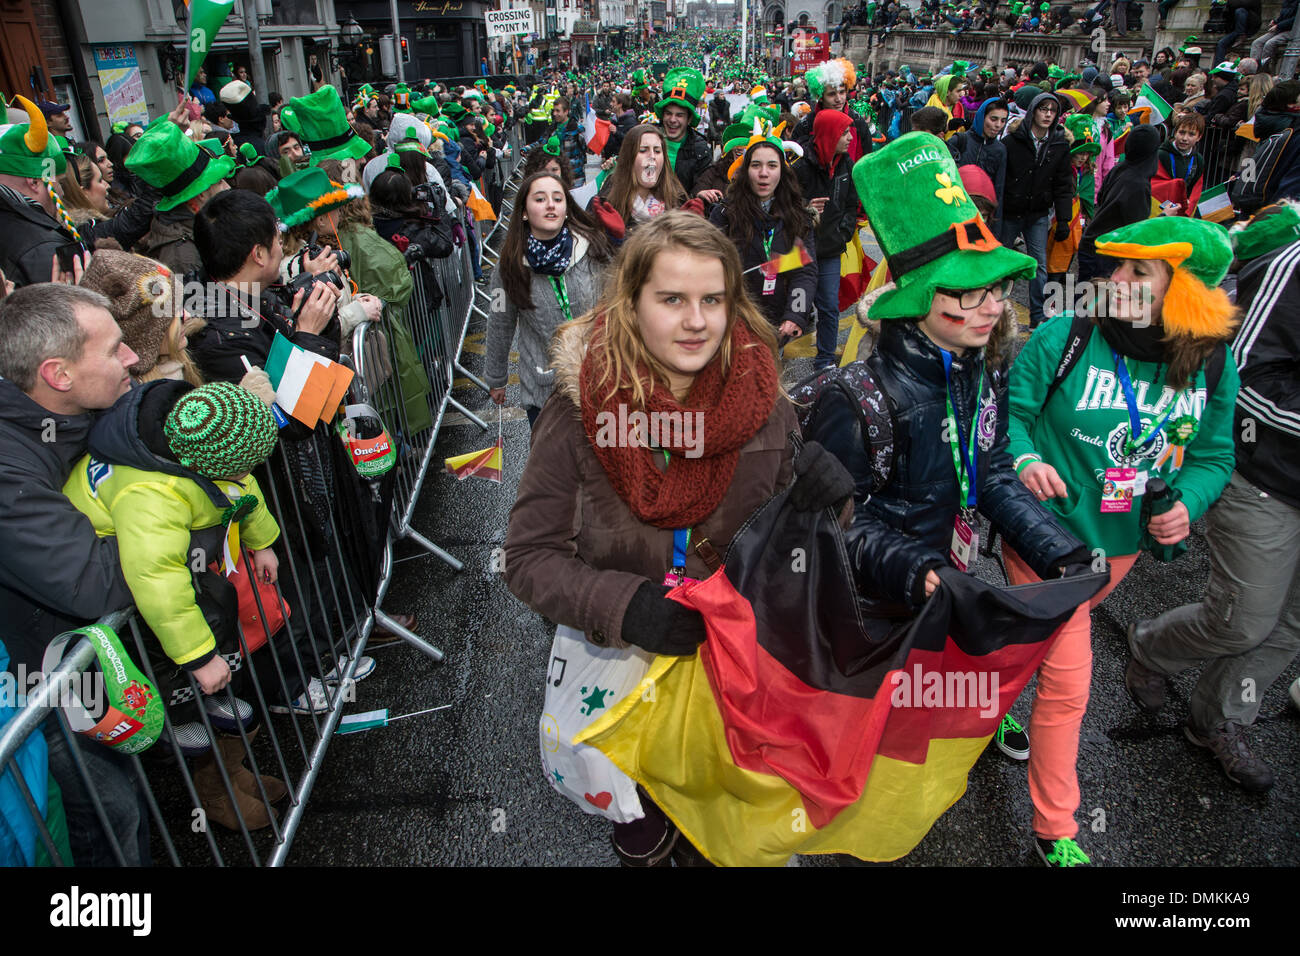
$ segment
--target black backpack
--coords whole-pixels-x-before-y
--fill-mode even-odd
[[[843,367],[831,367],[814,374],[793,388],[789,394],[796,411],[801,430],[806,435],[815,421],[821,401],[833,389],[845,395],[860,414],[864,444],[871,460],[872,476],[871,494],[878,493],[886,484],[891,474],[894,455],[894,423],[887,396],[879,384],[875,382],[865,361],[860,360]]]
[[[1293,128],[1288,128],[1268,137],[1260,143],[1253,157],[1244,164],[1241,173],[1229,185],[1228,194],[1233,206],[1246,215],[1252,215],[1273,198],[1283,172],[1289,165],[1282,162],[1292,140]]]

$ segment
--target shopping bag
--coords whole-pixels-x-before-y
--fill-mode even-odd
[[[593,646],[582,632],[560,624],[553,641],[546,678],[545,705],[539,728],[542,765],[553,788],[589,813],[603,816],[615,822],[629,822],[645,816],[633,780],[618,769],[604,754],[589,745],[573,743],[575,735],[628,697],[652,692],[640,686],[655,656],[637,648],[617,649]]]

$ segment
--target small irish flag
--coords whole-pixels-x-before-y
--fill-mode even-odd
[[[1134,110],[1150,110],[1144,121],[1150,124],[1162,123],[1173,112],[1171,107],[1148,83],[1144,83],[1135,101]]]
[[[1198,218],[1213,222],[1223,222],[1233,218],[1233,207],[1227,193],[1227,182],[1205,190],[1201,194],[1197,207]]]
[[[497,217],[490,204],[483,195],[477,184],[471,183],[471,194],[466,201],[466,206],[472,211],[477,222],[495,221]]]
[[[335,415],[353,378],[353,372],[345,366],[331,361],[295,345],[277,332],[267,359],[265,369],[276,392],[276,404],[287,414],[306,425],[314,427],[318,421],[328,423]]]
[[[764,276],[769,277],[808,265],[813,261],[800,239],[796,239],[790,251],[776,256],[754,268],[760,270]]]

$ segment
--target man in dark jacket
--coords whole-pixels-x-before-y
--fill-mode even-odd
[[[1007,247],[1013,247],[1017,237],[1023,236],[1026,250],[1038,263],[1036,275],[1030,283],[1029,319],[1032,328],[1043,322],[1044,287],[1047,271],[1047,242],[1051,213],[1056,215],[1055,239],[1061,241],[1068,237],[1074,191],[1068,142],[1058,124],[1059,102],[1052,93],[1040,93],[1031,100],[1026,115],[1018,127],[1004,138],[1006,150],[1006,172],[1001,211],[1002,225],[1000,240]]]
[[[818,112],[826,109],[835,110],[845,113],[852,121],[853,135],[849,148],[850,164],[872,151],[873,145],[869,127],[862,116],[848,109],[848,91],[844,84],[826,83],[821,96],[813,106],[813,110],[800,121],[789,136],[802,146],[806,156],[814,143],[813,123]]]
[[[1167,676],[1207,664],[1190,696],[1186,737],[1211,751],[1230,780],[1249,791],[1266,791],[1275,781],[1270,767],[1250,750],[1244,734],[1256,719],[1265,693],[1300,652],[1300,500],[1294,477],[1300,465],[1300,352],[1296,332],[1300,324],[1300,242],[1293,241],[1300,230],[1300,217],[1294,208],[1271,206],[1231,237],[1237,259],[1244,262],[1238,277],[1237,300],[1245,315],[1231,349],[1241,377],[1235,415],[1236,471],[1209,514],[1207,537],[1211,553],[1211,574],[1201,602],[1182,606],[1128,629],[1131,657],[1124,680],[1132,696],[1145,710],[1158,710],[1166,700]]]
[[[698,110],[704,85],[703,77],[697,71],[685,68],[675,68],[664,78],[664,98],[654,105],[664,131],[668,154],[675,173],[688,195],[694,195],[696,178],[713,162],[713,147],[695,128],[699,120]],[[721,195],[704,197],[708,202],[716,201]]]
[[[617,156],[623,140],[626,135],[637,123],[637,115],[633,108],[632,97],[628,93],[620,92],[615,95],[614,100],[616,115],[614,127],[601,154],[603,160],[612,160]]]
[[[1290,40],[1298,9],[1300,9],[1300,0],[1287,0],[1283,4],[1277,18],[1271,21],[1266,32],[1254,40],[1250,49],[1250,57],[1258,61],[1260,70],[1264,70],[1271,60],[1281,54]]]
[[[969,131],[956,133],[948,141],[948,145],[959,168],[965,165],[974,165],[984,170],[993,182],[998,205],[1002,202],[1005,185],[1006,163],[1006,147],[1000,138],[1009,114],[1006,102],[996,97],[984,101],[976,112]],[[996,234],[1000,224],[996,218],[988,224]]]
[[[120,570],[116,538],[99,538],[90,522],[61,492],[75,462],[84,454],[96,411],[110,407],[129,387],[128,369],[139,359],[127,346],[103,296],[78,287],[44,283],[17,290],[0,304],[0,432],[6,451],[0,465],[0,625],[0,638],[9,650],[15,676],[40,672],[46,647],[54,637],[133,603]],[[149,862],[147,817],[129,760],[83,736],[74,735],[79,754],[101,799],[128,865],[141,865]],[[52,775],[60,785],[77,866],[117,864],[60,729],[50,720],[44,727]]]
[[[1242,37],[1252,37],[1258,30],[1262,21],[1262,0],[1228,0],[1230,31],[1221,38],[1216,45],[1215,62],[1220,63],[1225,61],[1237,40]]]
[[[568,159],[575,187],[584,185],[586,180],[586,160],[587,154],[584,127],[570,112],[570,101],[566,96],[559,96],[552,105],[552,125],[544,131],[540,139],[526,147],[530,149],[542,148],[552,136],[560,138],[562,150]]]
[[[814,302],[817,310],[817,353],[814,359],[814,370],[835,365],[839,330],[839,289],[841,277],[840,258],[856,230],[860,206],[851,177],[852,164],[847,155],[853,133],[852,120],[837,109],[818,112],[814,125],[814,146],[795,167],[804,198],[819,216],[815,231],[818,280]]]
[[[1151,180],[1157,169],[1158,150],[1161,140],[1161,127],[1140,125],[1130,130],[1126,137],[1125,160],[1109,172],[1099,192],[1093,217],[1084,229],[1078,254],[1078,278],[1080,283],[1104,275],[1104,265],[1096,254],[1096,239],[1107,232],[1149,218],[1151,208]]]

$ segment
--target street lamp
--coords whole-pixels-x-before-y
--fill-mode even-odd
[[[340,37],[343,43],[349,46],[354,47],[359,44],[363,35],[363,30],[353,15],[350,14],[347,22],[340,26]]]

